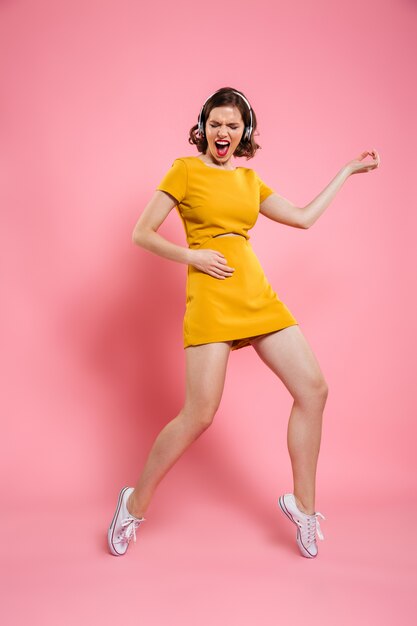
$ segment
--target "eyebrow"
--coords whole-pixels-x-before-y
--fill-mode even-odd
[[[210,122],[217,123],[221,123],[218,120],[212,119],[210,120],[208,121]],[[235,124],[239,125],[237,124],[241,123],[236,121],[234,122],[229,122],[228,125]]]

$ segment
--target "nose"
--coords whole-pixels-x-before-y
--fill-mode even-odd
[[[221,137],[226,137],[228,133],[227,134],[227,129],[224,129],[220,128],[218,132],[218,136]]]

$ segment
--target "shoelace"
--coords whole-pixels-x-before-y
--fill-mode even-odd
[[[143,521],[145,521],[145,518],[135,518],[130,516],[121,521],[122,531],[120,537],[120,541],[127,540],[129,543],[133,535],[134,542],[136,542],[136,530]]]
[[[306,525],[300,522],[299,527],[302,533],[304,539],[306,543],[307,547],[316,541],[316,533],[320,540],[324,540],[324,536],[322,532],[318,518],[319,517],[325,520],[325,517],[320,512],[316,512],[315,514],[307,516],[306,521]]]

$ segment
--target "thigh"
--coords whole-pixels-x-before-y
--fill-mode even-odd
[[[294,325],[278,331],[251,340],[252,345],[259,356],[281,380],[293,397],[301,400],[318,391],[322,392],[327,390],[327,385],[321,369],[313,351],[298,325]]]
[[[216,411],[219,405],[223,391],[227,367],[228,360],[230,353],[232,342],[216,342],[187,347],[185,350],[186,356],[186,398],[184,408],[189,410],[212,413]]]

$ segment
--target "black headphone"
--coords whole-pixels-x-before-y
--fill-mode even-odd
[[[232,90],[232,92],[240,96],[245,102],[248,107],[250,115],[250,122],[249,126],[245,126],[244,132],[242,136],[242,140],[249,140],[253,129],[253,121],[252,110],[250,105],[247,99],[239,92]],[[197,131],[201,137],[204,136],[204,127],[202,117],[203,110],[207,102],[213,95],[217,94],[221,90],[218,90],[209,96],[204,103],[200,111],[198,119],[198,127]]]

